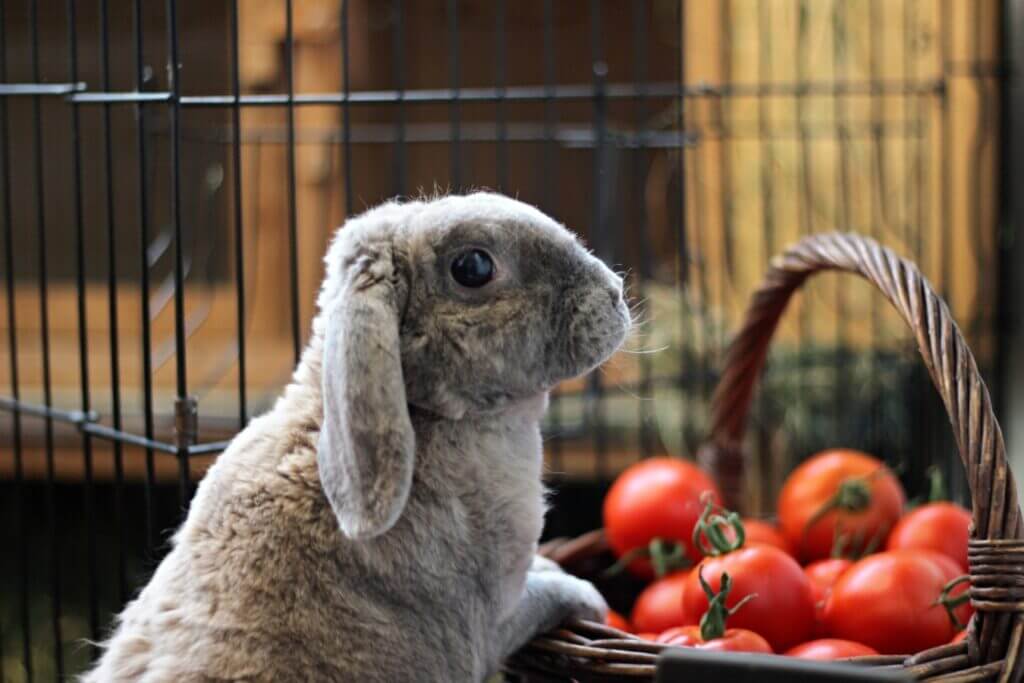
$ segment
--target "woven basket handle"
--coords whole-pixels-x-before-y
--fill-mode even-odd
[[[712,400],[711,438],[698,457],[717,479],[729,504],[734,505],[743,498],[743,459],[741,447],[754,388],[763,367],[769,345],[779,320],[793,293],[813,274],[827,269],[856,273],[873,283],[896,308],[915,334],[918,347],[948,413],[973,496],[974,538],[1013,539],[1021,537],[1021,519],[1012,475],[1007,463],[1002,432],[993,412],[990,397],[973,357],[947,307],[914,265],[870,239],[851,234],[832,233],[806,237],[775,259],[746,313],[745,322],[727,351],[723,373]]]

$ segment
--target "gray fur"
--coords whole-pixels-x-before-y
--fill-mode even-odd
[[[571,616],[600,618],[607,607],[595,588],[534,555],[545,511],[539,424],[550,387],[599,365],[621,344],[630,326],[620,279],[586,251],[569,232],[532,207],[496,194],[481,194],[383,205],[350,220],[331,244],[311,340],[289,386],[270,412],[253,420],[220,457],[202,481],[174,545],[138,598],[127,606],[98,666],[83,679],[87,683],[106,681],[480,681],[532,636]],[[452,257],[466,246],[482,247],[496,257],[497,278],[479,291],[462,288],[448,274]]]

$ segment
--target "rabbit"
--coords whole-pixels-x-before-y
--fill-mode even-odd
[[[602,620],[608,607],[594,587],[535,555],[546,509],[540,424],[552,386],[597,367],[622,344],[632,325],[620,278],[584,248],[572,233],[532,206],[496,193],[387,202],[347,221],[329,245],[311,338],[284,393],[267,413],[250,421],[206,473],[168,553],[138,597],[123,610],[96,666],[81,679],[86,683],[114,681],[480,681],[500,670],[501,661],[535,636],[572,617]]]

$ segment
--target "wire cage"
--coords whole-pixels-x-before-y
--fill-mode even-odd
[[[1001,249],[997,224],[1000,3],[993,0],[731,0],[715,3],[681,0],[494,0],[252,0],[217,3],[28,0],[0,3],[0,198],[5,308],[1,385],[0,678],[13,681],[54,680],[86,668],[112,617],[157,564],[201,474],[232,436],[279,394],[305,341],[326,240],[346,216],[391,197],[489,186],[535,204],[580,232],[599,256],[626,273],[641,322],[637,336],[604,368],[555,392],[544,428],[555,503],[547,534],[570,534],[599,526],[600,494],[623,466],[654,453],[692,455],[706,433],[708,403],[727,338],[770,255],[801,235],[838,228],[865,232],[914,258],[948,299],[997,390],[1004,356],[1005,294],[993,277]],[[828,445],[861,446],[898,465],[912,491],[933,451],[953,452],[942,411],[899,325],[876,295],[825,277],[811,287],[779,334],[754,414],[754,509],[769,510],[779,481],[799,458]],[[953,458],[947,458],[954,495],[967,495]]]

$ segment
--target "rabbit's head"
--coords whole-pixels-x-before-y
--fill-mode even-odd
[[[352,538],[372,537],[390,529],[400,514],[411,486],[415,447],[409,407],[450,420],[501,411],[516,402],[545,392],[562,380],[584,373],[608,358],[623,341],[631,324],[620,278],[582,247],[573,234],[533,207],[501,195],[478,193],[423,201],[385,204],[352,219],[340,230],[327,255],[327,274],[318,302],[321,311],[315,326],[323,338],[322,383],[325,412],[317,457],[323,485],[344,532]]]

